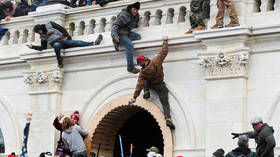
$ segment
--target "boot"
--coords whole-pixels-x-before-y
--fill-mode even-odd
[[[139,72],[140,72],[140,70],[134,67],[133,68],[126,70],[131,73],[136,74]]]
[[[224,26],[227,27],[233,27],[240,26],[240,24],[239,23],[235,23],[231,22],[228,24]]]
[[[113,39],[113,44],[116,51],[119,51],[119,43],[117,42]]]
[[[96,45],[100,45],[100,44],[103,39],[103,37],[100,33],[98,37],[95,41],[94,44]]]
[[[63,58],[62,58],[58,60],[58,66],[59,68],[63,68],[64,64],[63,66]]]
[[[205,30],[205,26],[199,25],[193,30]]]
[[[170,129],[174,130],[175,128],[175,126],[172,122],[171,118],[166,118],[166,124]]]
[[[190,28],[187,33],[186,31],[184,34],[192,34],[193,30],[193,28]]]
[[[211,29],[223,28],[225,26],[222,25],[216,24],[212,26]]]
[[[143,98],[146,99],[150,98],[150,94],[149,89],[145,89],[147,90],[144,90],[144,93]]]

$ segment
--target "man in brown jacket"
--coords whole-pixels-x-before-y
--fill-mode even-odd
[[[225,8],[227,8],[230,19],[230,23],[224,26],[227,27],[232,27],[239,26],[239,22],[238,19],[237,14],[234,3],[234,0],[217,0],[217,4],[218,12],[216,18],[216,24],[211,27],[211,29],[219,28],[223,28],[224,27],[223,24],[224,24],[223,21],[224,16]]]
[[[164,79],[163,67],[162,64],[164,60],[168,53],[168,37],[164,35],[163,40],[163,46],[161,52],[159,52],[157,56],[150,60],[150,59],[141,55],[140,54],[137,58],[137,62],[142,68],[139,75],[138,80],[138,81],[134,95],[132,99],[131,100],[132,103],[135,103],[136,99],[140,94],[141,91],[144,87],[144,98],[149,98],[149,93],[148,88],[155,90],[156,92],[159,96],[160,101],[163,107],[164,113],[166,120],[166,125],[171,129],[175,129],[175,125],[172,122],[170,112],[170,108],[168,98],[168,90],[165,84]]]

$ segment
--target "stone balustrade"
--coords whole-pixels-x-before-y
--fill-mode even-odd
[[[112,24],[115,20],[118,13],[129,4],[134,1],[129,0],[125,0],[123,1],[113,2],[102,8],[96,5],[77,8],[71,8],[61,5],[47,6],[39,7],[36,12],[31,13],[27,16],[14,18],[9,22],[1,21],[1,27],[9,28],[9,30],[0,42],[1,49],[0,51],[0,55],[5,58],[18,57],[20,53],[34,50],[29,50],[25,45],[30,43],[39,44],[40,42],[39,35],[34,33],[33,26],[39,23],[45,23],[51,20],[63,25],[73,37],[73,39],[92,40],[101,32],[104,36],[104,41],[101,43],[107,45],[112,45],[110,34]],[[160,2],[157,0],[141,0],[141,8],[139,12],[140,16],[139,27],[136,31],[140,32],[142,36],[142,39],[153,39],[158,34],[176,36],[181,35],[190,28],[189,18],[190,10],[189,5],[190,1],[176,0],[164,0]],[[279,0],[247,0],[247,2],[235,0],[235,1],[239,15],[241,25],[256,26],[261,25],[278,24],[279,22],[273,18],[268,18],[273,16],[278,17],[279,13]],[[216,11],[215,0],[211,1],[211,19],[209,20],[207,25],[212,25],[214,22]],[[263,22],[259,22],[261,19]]]

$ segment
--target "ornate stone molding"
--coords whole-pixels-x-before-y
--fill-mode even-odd
[[[219,79],[224,78],[243,77],[247,77],[249,54],[247,51],[241,51],[243,52],[227,55],[222,51],[219,51],[216,56],[204,57],[200,57],[199,64],[206,69],[206,79]]]
[[[63,78],[64,71],[61,69],[53,69],[47,71],[37,70],[33,72],[28,72],[24,73],[24,83],[30,87],[30,92],[31,94],[40,93],[59,92],[61,89]]]

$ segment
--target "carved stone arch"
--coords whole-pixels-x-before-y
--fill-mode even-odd
[[[164,144],[164,151],[163,155],[172,157],[173,155],[173,146],[172,135],[170,129],[166,126],[165,121],[164,115],[163,115],[161,110],[154,104],[150,101],[146,101],[145,99],[141,98],[139,98],[135,104],[131,105],[125,105],[131,96],[129,95],[125,95],[127,96],[122,96],[116,99],[111,100],[110,102],[100,108],[97,113],[92,119],[91,122],[87,128],[89,132],[90,138],[92,138],[101,121],[104,120],[104,117],[114,110],[120,108],[133,108],[134,110],[135,111],[143,109],[151,114],[156,120],[161,130],[163,136]],[[120,127],[119,124],[116,128],[116,129],[120,129],[121,125],[125,122],[126,119],[119,121]],[[130,111],[130,113],[134,113],[132,112]]]
[[[3,121],[0,123],[0,127],[2,131],[4,137],[5,147],[5,154],[7,154],[11,152],[17,152],[21,151],[19,149],[21,145],[22,142],[21,139],[22,136],[19,128],[19,124],[16,118],[15,114],[10,106],[10,104],[1,97],[0,98],[0,110],[1,114],[0,115],[0,119],[5,119],[5,121]]]
[[[98,87],[84,105],[82,110],[81,125],[89,131],[92,136],[99,123],[105,115],[113,109],[117,107],[122,105],[127,104],[133,94],[137,80],[137,76],[131,75],[124,75],[113,78],[105,82]],[[152,94],[153,98],[149,101],[142,99],[142,96],[139,96],[135,105],[140,107],[150,112],[152,116],[154,116],[157,121],[162,129],[164,140],[164,151],[173,150],[174,146],[167,143],[173,143],[172,139],[176,138],[179,142],[178,147],[182,147],[179,144],[183,145],[190,148],[194,148],[196,144],[195,131],[191,116],[185,104],[172,87],[167,84],[169,91],[169,98],[171,106],[171,114],[173,121],[176,126],[175,131],[171,134],[170,130],[166,126],[164,116],[162,112],[158,97]],[[165,156],[173,156],[172,155],[173,151],[170,152],[166,152]],[[119,103],[112,103],[117,101]],[[183,140],[179,138],[185,138]],[[171,155],[167,154],[171,152]]]

